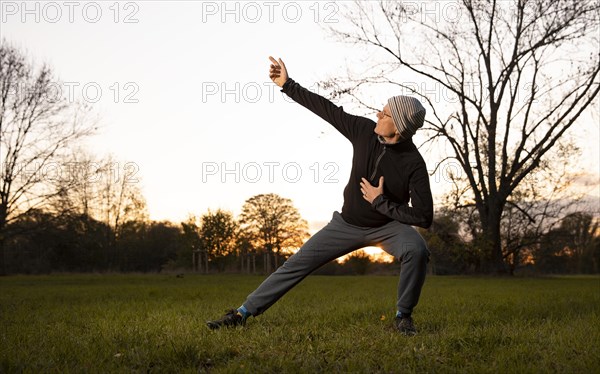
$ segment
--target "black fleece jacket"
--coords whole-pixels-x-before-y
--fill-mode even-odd
[[[344,220],[350,224],[363,227],[379,227],[393,220],[406,224],[426,228],[430,227],[433,219],[433,204],[427,168],[421,155],[411,139],[394,144],[382,144],[374,132],[376,123],[368,118],[351,115],[325,98],[306,89],[289,77],[281,90],[292,99],[313,112],[332,125],[352,143],[353,149],[352,169],[349,181],[344,191],[344,202],[341,213]],[[360,188],[361,177],[368,179],[371,184],[377,186],[380,176],[384,176],[384,193],[376,198],[371,204],[363,198]]]

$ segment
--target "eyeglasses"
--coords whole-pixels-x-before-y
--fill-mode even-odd
[[[392,118],[392,116],[388,114],[383,110],[382,109],[379,113],[383,116],[386,116]]]

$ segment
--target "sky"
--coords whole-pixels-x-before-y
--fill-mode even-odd
[[[88,150],[99,156],[113,154],[119,171],[133,170],[146,200],[150,219],[180,222],[190,214],[200,215],[208,210],[223,209],[239,214],[244,201],[256,194],[272,192],[291,199],[314,231],[328,222],[333,211],[342,209],[342,193],[350,173],[351,147],[348,141],[322,120],[285,97],[268,77],[270,55],[284,60],[290,76],[304,86],[318,92],[317,82],[344,73],[349,65],[358,68],[369,63],[369,51],[362,47],[338,42],[327,36],[322,27],[343,21],[339,14],[340,3],[328,1],[286,2],[141,1],[51,2],[0,1],[0,36],[27,53],[35,64],[48,63],[62,82],[59,87],[63,94],[91,103],[99,119],[99,132],[85,143]],[[577,136],[586,158],[583,169],[597,183],[600,156],[597,145],[600,138],[597,124],[581,130]],[[435,198],[441,196],[450,186],[441,170],[430,179]],[[376,120],[375,114],[350,102],[346,97],[335,102],[352,113],[364,115]],[[385,98],[397,94],[379,92],[370,105],[383,108]],[[424,153],[431,171],[442,158],[440,154]],[[418,145],[426,140],[418,132],[413,141]]]

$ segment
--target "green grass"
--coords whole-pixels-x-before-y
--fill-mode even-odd
[[[420,333],[412,338],[401,336],[392,329],[397,278],[384,276],[344,277],[310,276],[262,316],[249,320],[247,327],[212,332],[205,327],[204,321],[221,315],[225,308],[238,306],[264,278],[259,276],[210,276],[186,275],[183,279],[165,275],[58,275],[54,276],[24,276],[0,278],[0,372],[162,372],[366,372],[547,373],[599,373],[600,366],[600,277],[514,278],[428,277],[419,305],[413,315]]]

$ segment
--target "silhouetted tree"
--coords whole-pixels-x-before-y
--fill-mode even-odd
[[[92,126],[86,120],[84,115],[90,111],[85,106],[70,102],[65,97],[56,97],[56,80],[53,76],[51,68],[45,65],[36,70],[27,60],[25,55],[3,39],[0,43],[0,276],[6,272],[4,261],[4,244],[7,239],[6,226],[33,209],[40,209],[58,192],[48,186],[48,180],[60,173],[59,156],[77,140],[92,133]]]
[[[144,222],[128,221],[123,225],[120,239],[117,243],[117,250],[119,254],[117,258],[116,270],[142,272],[160,272],[165,264],[175,261],[178,249],[180,245],[181,231],[177,226],[167,221],[161,222]]]
[[[63,230],[61,230],[57,219],[53,216],[38,209],[32,209],[26,214],[21,215],[4,228],[8,234],[4,244],[5,248],[6,266],[12,273],[24,273],[28,274],[43,273],[48,273],[56,263],[55,254],[60,251],[61,243],[61,238],[70,239],[72,239],[72,236],[65,238]]]
[[[432,273],[441,275],[452,274],[460,274],[471,273],[481,271],[481,253],[472,241],[468,241],[469,233],[464,230],[469,228],[461,223],[467,219],[456,215],[454,211],[446,207],[441,209],[437,212],[431,227],[427,230],[419,229],[419,231],[427,242],[428,247],[432,254],[430,266]]]
[[[104,222],[109,229],[105,233],[109,246],[108,251],[114,253],[124,223],[131,221],[143,222],[147,220],[146,202],[138,186],[141,178],[137,173],[137,167],[135,163],[127,163],[115,160],[112,156],[97,158],[82,150],[75,150],[63,162],[63,169],[70,171],[55,181],[56,189],[60,192],[53,201],[55,211],[61,215],[69,214],[90,216],[99,221]]]
[[[204,264],[208,264],[208,258],[204,256],[206,253],[203,249],[200,234],[200,230],[197,217],[191,214],[186,221],[181,223],[183,233],[182,231],[181,247],[177,254],[176,264],[181,267],[185,268],[191,266],[195,270],[199,269],[201,272]],[[206,266],[204,271],[208,274],[208,267]],[[196,262],[192,262],[193,259]]]
[[[332,97],[349,94],[365,105],[356,92],[364,86],[389,85],[422,96],[428,104],[428,128],[431,132],[430,143],[449,147],[450,158],[459,165],[468,187],[458,206],[475,208],[481,232],[476,240],[488,255],[490,269],[501,272],[506,271],[501,236],[501,219],[506,206],[518,204],[511,198],[525,178],[537,172],[557,145],[565,143],[565,135],[595,100],[600,90],[599,73],[598,35],[600,2],[594,1],[524,0],[507,1],[453,1],[449,15],[439,11],[432,17],[428,3],[398,2],[358,2],[338,14],[347,21],[332,25],[331,30],[340,40],[369,47],[365,52],[375,63],[355,79],[350,72],[348,79],[334,78],[325,85],[334,88]],[[418,88],[424,82],[439,95],[435,99]],[[407,73],[415,75],[420,82],[406,82]],[[436,102],[441,95],[448,101],[441,105]]]
[[[106,237],[105,233],[108,228],[101,222],[96,221],[92,218],[87,216],[63,215],[59,216],[39,210],[31,210],[26,214],[22,215],[6,227],[11,233],[6,243],[7,268],[16,273],[48,273],[54,271],[69,271],[73,272],[104,271],[108,269],[108,257]]]
[[[537,269],[543,272],[556,273],[598,273],[600,261],[600,232],[597,221],[590,213],[576,212],[565,217],[558,227],[551,229],[542,239],[538,248],[534,253],[535,265]]]
[[[371,265],[371,257],[363,250],[355,251],[349,255],[343,265],[345,267],[349,268],[352,274],[364,275],[368,272]]]
[[[565,217],[561,223],[561,228],[570,234],[569,237],[570,241],[569,246],[573,259],[574,271],[581,273],[598,273],[599,267],[600,247],[599,246],[600,232],[598,220],[591,214],[583,212],[576,212]]]

